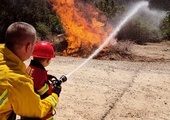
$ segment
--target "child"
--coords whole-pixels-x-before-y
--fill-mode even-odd
[[[55,78],[54,76],[50,75],[48,75],[46,70],[45,67],[49,65],[51,61],[51,59],[55,57],[55,53],[53,47],[51,43],[46,41],[40,41],[35,45],[34,50],[32,54],[33,58],[33,60],[31,60],[30,64],[27,69],[27,74],[33,78],[34,85],[34,89],[36,93],[40,95],[41,99],[43,99],[52,94],[52,91],[53,87],[52,83],[50,83],[49,79]],[[47,114],[42,120],[50,119],[50,120],[52,119],[54,114],[51,112]],[[60,87],[59,85],[58,87]]]

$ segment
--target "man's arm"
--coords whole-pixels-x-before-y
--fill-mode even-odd
[[[37,117],[41,118],[45,116],[49,111],[54,109],[56,106],[58,102],[58,95],[54,93],[46,98],[42,100],[41,100],[39,95],[35,93],[33,88],[33,84],[32,80],[26,77],[27,76],[23,76],[19,78],[21,80],[19,81],[13,82],[13,87],[10,88],[8,93],[8,97],[10,101],[12,104],[13,109],[15,113],[21,116],[30,117]]]

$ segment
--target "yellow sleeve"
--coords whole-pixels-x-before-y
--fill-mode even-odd
[[[8,91],[8,96],[9,100],[12,104],[13,109],[15,113],[21,116],[28,117],[37,117],[41,118],[45,116],[47,113],[55,108],[58,102],[58,96],[55,94],[54,93],[46,98],[42,100],[41,100],[39,95],[35,93],[33,88],[33,84],[32,80],[26,77],[27,76],[23,76],[19,78],[19,81],[10,80],[13,87],[11,87]]]

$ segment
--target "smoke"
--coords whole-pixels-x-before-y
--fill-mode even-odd
[[[160,8],[162,7],[160,7],[162,5],[164,7],[168,6],[169,5],[170,5],[168,2],[167,4],[167,0],[162,0],[162,3],[161,0],[128,0],[124,1],[126,0],[115,0],[116,5],[124,5],[128,6],[125,8],[128,9],[132,7],[135,3],[142,1],[149,1],[149,6],[146,7],[142,9],[141,10],[137,15],[134,16],[143,16],[147,18],[149,22],[150,20],[151,24],[158,26],[159,26],[159,25],[166,16],[167,15],[167,11],[166,11],[159,9],[155,9],[153,8],[151,9],[152,4],[158,4],[157,7],[158,5]],[[158,2],[159,1],[160,3],[160,6],[159,5]]]
[[[159,29],[160,26],[165,17],[166,17],[167,13],[167,12],[164,11],[152,10],[148,8],[144,9],[142,10],[144,11],[140,11],[144,13],[142,14],[145,14],[145,18],[146,17],[148,22],[149,22],[151,26],[157,28],[155,29]]]
[[[159,29],[161,24],[166,16],[167,15],[167,11],[157,10],[159,9],[155,10],[157,9],[150,9],[150,7],[148,6],[142,9],[141,10],[138,15],[135,16],[139,16],[135,18],[137,19],[141,17],[146,20],[146,21],[150,26],[151,27],[156,28],[154,29]]]
[[[154,30],[157,35],[158,35],[159,39],[162,39],[162,35],[161,30],[160,28],[163,22],[163,21],[167,14],[167,12],[163,11],[155,10],[148,8],[150,7],[145,7],[147,8],[142,9],[136,17],[136,21],[137,19],[142,20],[143,20],[145,24],[146,24],[148,29],[150,30]]]
[[[165,17],[166,17],[167,13],[168,12],[163,11],[155,10],[149,8],[149,6],[146,6],[139,10],[138,13],[134,15],[134,17],[125,25],[123,29],[119,32],[118,37],[119,41],[121,39],[130,39],[136,42],[141,44],[147,42],[152,42],[161,41],[163,37],[162,35],[161,26]],[[136,3],[134,2],[133,4],[129,4],[129,5],[126,10],[127,11]],[[124,17],[124,15],[120,16],[123,17]]]

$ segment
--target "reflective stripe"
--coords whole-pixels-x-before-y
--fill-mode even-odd
[[[8,93],[7,88],[2,94],[0,97],[0,108],[3,106],[8,99],[8,96],[7,91]]]
[[[36,91],[41,95],[42,95],[49,90],[49,86],[46,82],[45,85],[40,89]]]
[[[53,96],[51,95],[47,98],[50,98],[51,101],[53,106],[56,107],[57,103],[57,102]]]

